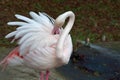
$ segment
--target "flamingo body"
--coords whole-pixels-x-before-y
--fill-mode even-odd
[[[9,66],[25,65],[25,66],[42,71],[45,70],[47,70],[61,66],[68,63],[69,60],[72,52],[72,42],[70,34],[67,34],[67,36],[65,38],[62,49],[62,57],[59,57],[57,52],[57,48],[59,44],[59,40],[62,35],[62,34],[64,31],[64,29],[56,28],[54,24],[55,24],[55,20],[51,17],[45,13],[41,13],[37,14],[34,12],[30,12],[30,16],[33,18],[31,19],[21,15],[16,14],[15,17],[18,19],[22,20],[23,22],[16,21],[14,22],[8,22],[8,25],[14,25],[18,26],[15,31],[12,32],[5,36],[6,38],[10,38],[13,37],[15,38],[11,41],[13,42],[16,40],[18,40],[18,47],[17,47],[12,51],[11,51],[9,55],[3,59],[0,64],[4,66],[4,67],[8,65]],[[56,22],[59,23],[59,20]],[[61,25],[60,27],[62,27]],[[48,80],[47,78],[46,80]]]

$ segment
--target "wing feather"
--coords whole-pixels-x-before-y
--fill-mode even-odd
[[[14,31],[10,33],[5,36],[5,38],[9,38],[15,36],[15,35],[17,32],[18,31]]]
[[[15,31],[12,32],[5,36],[5,38],[8,38],[13,37],[15,38],[11,41],[14,42],[14,40],[19,39],[18,41],[18,45],[20,45],[20,55],[23,55],[28,52],[29,49],[36,48],[37,46],[41,47],[45,47],[44,46],[49,44],[50,43],[46,42],[50,40],[45,37],[49,37],[47,36],[53,34],[51,33],[54,26],[53,23],[54,23],[54,19],[45,13],[41,13],[39,12],[38,14],[34,12],[31,11],[29,14],[30,14],[31,18],[26,17],[18,14],[15,15],[16,18],[21,20],[23,21],[20,21],[8,22],[8,25],[18,26]],[[54,42],[53,40],[50,42]],[[44,50],[43,52],[45,52]],[[48,40],[45,40],[46,39]]]
[[[49,22],[49,18],[46,18],[48,17],[39,12],[39,14],[42,20],[48,23]]]
[[[47,14],[43,12],[42,14],[48,17],[52,24],[54,24],[55,21],[52,17]]]
[[[19,39],[17,38],[21,37],[30,32],[38,32],[40,30],[32,29],[28,29],[26,30],[22,30],[16,33],[15,38],[15,39]]]
[[[21,15],[17,14],[15,16],[16,18],[24,21],[30,23],[35,23],[35,21],[31,19]]]
[[[35,29],[36,28],[37,29],[42,27],[36,26],[33,27],[33,23],[32,25],[30,24],[28,24],[26,25],[21,26],[16,29],[17,31],[21,30],[30,29]]]
[[[41,19],[39,15],[38,15],[34,12],[30,11],[32,12],[29,13],[32,18],[36,21],[40,23],[41,23]]]
[[[29,33],[25,34],[22,38],[21,36],[21,39],[20,39],[18,44],[22,44],[23,42],[31,37],[33,37],[33,34],[35,33]]]
[[[35,37],[30,37],[30,38],[23,42],[21,46],[20,47],[20,55],[23,55],[29,51],[27,50],[31,47],[29,46],[32,46],[34,42],[34,38],[37,38]]]
[[[6,24],[10,25],[14,25],[12,26],[17,25],[22,26],[23,25],[27,25],[27,23],[25,22],[13,21],[15,22],[9,22]]]

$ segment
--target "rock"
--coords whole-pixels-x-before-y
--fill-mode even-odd
[[[115,80],[119,77],[115,77],[119,75],[120,76],[120,53],[116,51],[106,48],[100,46],[94,45],[91,44],[90,47],[83,46],[79,48],[76,52],[73,53],[72,57],[72,61],[75,67],[76,65],[80,70],[83,69],[85,70],[91,74],[95,76],[99,76],[100,77],[104,79],[102,80],[109,80],[114,78]],[[88,79],[87,79],[85,80],[90,80]],[[118,78],[120,79],[120,77]]]

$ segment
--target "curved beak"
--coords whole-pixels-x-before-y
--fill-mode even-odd
[[[60,32],[60,28],[55,26],[52,31],[52,34],[59,34]]]

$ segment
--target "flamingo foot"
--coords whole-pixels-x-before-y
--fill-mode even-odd
[[[47,70],[46,73],[46,80],[48,80],[49,79],[50,71]]]

